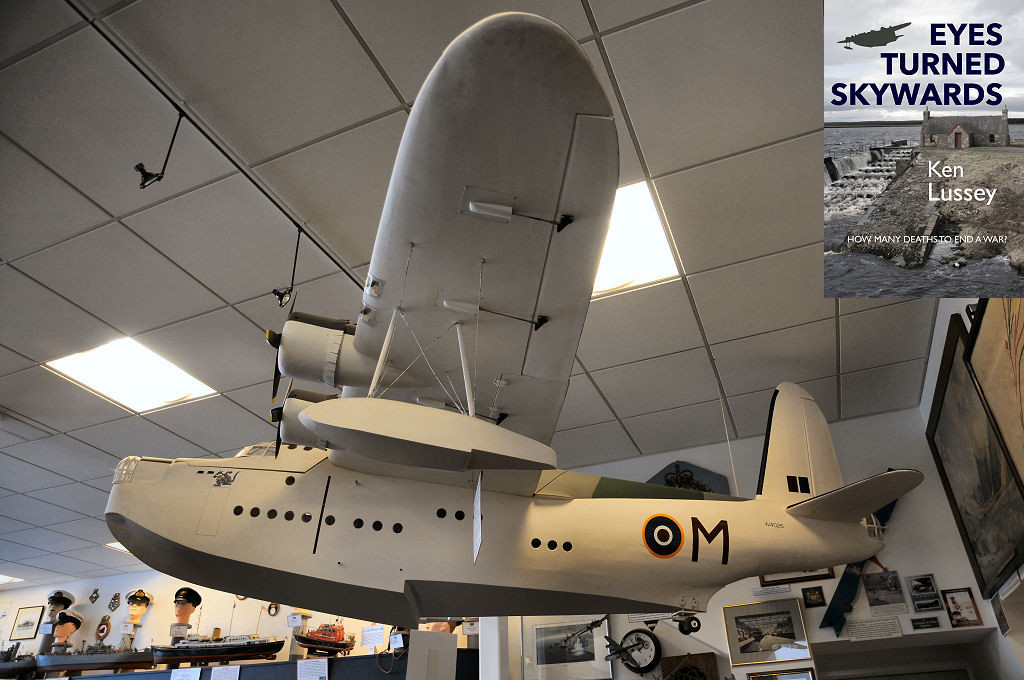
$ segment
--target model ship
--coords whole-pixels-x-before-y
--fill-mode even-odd
[[[317,654],[330,654],[340,652],[345,655],[354,647],[354,634],[346,637],[343,625],[338,622],[319,625],[317,629],[304,633],[295,633],[294,638],[297,644],[302,647],[308,649]]]
[[[208,662],[213,661],[224,662],[232,660],[255,659],[274,659],[283,646],[284,642],[273,637],[262,637],[255,635],[236,635],[211,639],[205,636],[191,635],[172,646],[153,646],[153,655],[155,662],[159,664]]]
[[[12,678],[33,677],[36,666],[36,660],[34,656],[30,654],[18,654],[21,643],[17,642],[9,648],[0,652],[0,678]]]
[[[148,648],[140,651],[135,649],[124,650],[99,642],[79,650],[72,650],[70,645],[58,643],[54,645],[50,653],[37,656],[37,668],[39,672],[53,672],[110,669],[117,670],[140,669],[151,668],[154,664],[154,652]]]

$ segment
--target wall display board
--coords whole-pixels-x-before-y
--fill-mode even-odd
[[[723,610],[731,660],[733,666],[811,658],[800,605],[796,598],[727,606]]]
[[[970,367],[963,358],[967,342],[967,332],[960,315],[952,315],[950,322],[926,434],[963,542],[983,597],[990,598],[1016,568],[1024,562],[1024,495],[1020,481],[998,430],[993,426],[988,409]]]
[[[760,673],[751,673],[747,675],[747,680],[815,680],[816,677],[812,668],[802,668],[804,669],[783,670]]]
[[[1019,474],[1024,472],[1024,298],[980,300],[965,358],[974,374],[983,397],[989,407],[996,427],[1002,436]]]
[[[39,606],[23,607],[19,609],[14,621],[12,631],[9,639],[12,641],[34,639],[36,636],[44,609],[42,605]]]
[[[548,616],[523,616],[522,622],[523,680],[610,680],[612,676],[611,662],[604,660],[608,652],[605,636],[609,634],[607,620],[594,629],[586,631],[579,635],[573,635],[591,623],[593,617],[585,616],[562,617]]]
[[[780,573],[763,575],[759,577],[760,583],[762,587],[766,587],[774,585],[787,584],[810,581],[830,579],[835,577],[835,573],[832,567],[809,571]]]

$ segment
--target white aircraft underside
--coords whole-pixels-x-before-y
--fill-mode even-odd
[[[611,106],[579,45],[562,28],[531,14],[507,13],[482,21],[455,39],[427,77],[407,123],[384,207],[357,321],[293,317],[273,341],[281,374],[343,388],[342,398],[291,393],[277,416],[286,448],[258,447],[230,460],[127,458],[119,465],[105,515],[113,535],[137,557],[157,570],[217,589],[364,619],[411,625],[423,616],[702,611],[713,593],[727,583],[759,574],[815,569],[867,558],[883,547],[859,521],[921,481],[916,471],[893,471],[844,487],[825,420],[810,395],[794,385],[781,384],[772,405],[758,496],[744,500],[560,471],[549,443],[562,405],[590,297],[618,179],[617,143]]]

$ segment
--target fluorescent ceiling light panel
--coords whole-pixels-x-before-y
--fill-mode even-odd
[[[597,295],[679,275],[666,239],[663,227],[648,186],[646,182],[639,182],[621,187],[617,190],[608,232],[593,292]]]
[[[22,581],[22,579],[4,575],[0,574],[0,585],[9,583],[13,583]]]
[[[121,543],[117,542],[112,542],[105,544],[104,543],[105,547],[127,553],[129,552]]]
[[[49,362],[46,366],[104,396],[137,412],[143,412],[213,394],[215,391],[132,339],[122,338],[93,349]]]

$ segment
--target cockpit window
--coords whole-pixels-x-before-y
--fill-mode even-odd
[[[276,447],[275,443],[271,442],[265,442],[258,444],[248,446],[240,450],[234,457],[243,457],[273,455]]]

